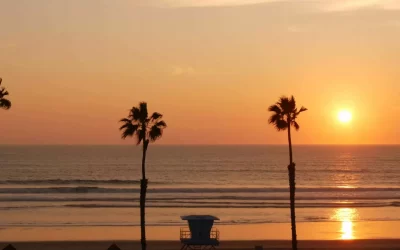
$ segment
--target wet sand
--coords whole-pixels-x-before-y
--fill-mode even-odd
[[[71,226],[65,226],[63,227],[22,227],[0,228],[0,242],[7,242],[64,241],[115,241],[140,240],[140,227],[122,226],[83,226],[79,227]],[[317,222],[297,223],[297,234],[299,240],[343,240],[376,239],[400,239],[400,222],[390,221],[384,221],[380,222]],[[290,223],[267,223],[265,224],[220,225],[216,224],[216,228],[220,231],[220,238],[221,242],[233,241],[278,240],[290,240],[291,236]],[[147,239],[151,241],[175,241],[179,240],[180,226],[146,226]]]
[[[140,249],[140,227],[103,226],[91,227],[24,227],[0,228],[0,250],[10,242],[19,250],[95,250],[105,250],[115,241],[122,250],[127,249],[133,250]],[[299,243],[299,249],[364,249],[373,250],[400,249],[400,222],[387,221],[389,222],[320,222],[298,223],[297,228]],[[253,249],[257,245],[261,245],[266,249],[290,249],[291,245],[290,240],[290,223],[268,223],[266,224],[229,225],[216,225],[220,232],[220,244],[219,249]],[[149,242],[148,250],[159,250],[180,249],[181,245],[179,241],[179,226],[148,226],[146,229]]]

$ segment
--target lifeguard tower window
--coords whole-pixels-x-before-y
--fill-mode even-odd
[[[188,216],[181,216],[181,220],[186,220],[188,223],[188,228],[181,228],[180,234],[180,238],[182,245],[181,250],[192,249],[202,249],[200,250],[209,249],[215,249],[215,247],[219,245],[219,231],[215,228],[213,228],[214,221],[220,219],[216,217],[209,215],[190,215]]]

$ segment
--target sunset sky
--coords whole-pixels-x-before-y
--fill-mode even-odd
[[[128,114],[129,108],[141,101],[147,101],[150,110],[162,113],[168,125],[160,144],[279,144],[287,142],[286,132],[277,132],[268,123],[268,106],[276,102],[281,95],[294,95],[299,105],[309,108],[298,120],[301,130],[293,136],[294,144],[397,144],[400,122],[400,0],[287,0],[109,0],[1,0],[0,5],[0,75],[13,103],[11,111],[0,110],[0,144],[116,144],[133,142],[123,142],[120,137],[118,120]],[[348,123],[340,123],[336,115],[344,109],[352,113],[352,120]]]

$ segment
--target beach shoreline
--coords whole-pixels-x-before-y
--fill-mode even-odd
[[[20,242],[12,243],[17,250],[55,250],[59,249],[66,250],[106,250],[110,245],[114,243],[123,250],[128,249],[140,249],[140,241],[38,241],[36,242]],[[399,249],[400,243],[400,239],[369,239],[367,240],[314,240],[310,241],[304,240],[300,240],[298,244],[300,249],[310,249],[317,250],[328,249],[332,250],[337,249],[352,249],[385,250]],[[264,249],[270,249],[289,250],[291,246],[291,242],[288,240],[270,240],[256,241],[248,240],[246,241],[223,241],[217,249],[249,250],[254,249],[255,246],[263,246]],[[180,249],[181,245],[179,241],[148,241],[148,250],[167,250]],[[0,249],[4,248],[4,247],[11,242],[0,242]]]
[[[140,240],[140,226],[84,226],[80,227],[70,226],[66,227],[9,227],[0,229],[0,242],[37,242],[60,241],[117,241]],[[312,240],[316,241],[327,240],[361,240],[400,239],[400,221],[351,222],[344,221],[342,222],[317,222],[297,223],[297,234],[299,240]],[[236,241],[260,241],[271,240],[286,241],[291,239],[290,223],[261,223],[259,224],[214,225],[220,232],[220,238],[221,242]],[[181,226],[146,226],[147,238],[150,241],[175,241],[179,240],[180,230]]]

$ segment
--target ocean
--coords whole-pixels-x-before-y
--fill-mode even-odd
[[[141,147],[127,146],[0,146],[0,228],[20,227],[109,226],[139,226],[139,211],[138,206],[141,157]],[[290,220],[287,166],[289,162],[287,145],[277,146],[170,146],[150,145],[147,160],[147,175],[149,179],[147,206],[147,225],[185,225],[180,219],[180,215],[197,214],[210,214],[220,217],[220,224],[286,223]],[[294,146],[294,159],[297,165],[296,178],[297,188],[296,192],[297,222],[351,221],[400,221],[400,146]]]

